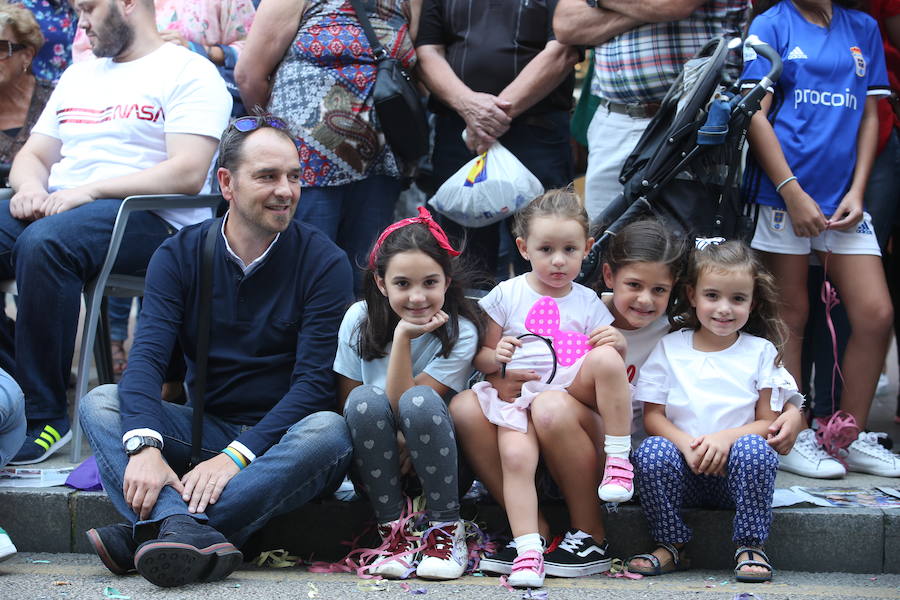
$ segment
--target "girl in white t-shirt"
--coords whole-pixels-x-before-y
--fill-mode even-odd
[[[479,302],[489,317],[484,345],[475,357],[475,368],[488,375],[506,367],[534,370],[541,379],[523,384],[520,396],[507,403],[488,382],[479,383],[463,395],[476,395],[486,419],[495,425],[502,469],[502,496],[515,540],[517,556],[512,565],[509,584],[519,587],[541,587],[544,577],[543,543],[538,532],[538,505],[534,479],[539,455],[538,440],[527,409],[536,395],[550,391],[568,394],[602,414],[606,428],[605,449],[608,459],[598,495],[604,500],[619,502],[631,499],[633,472],[628,456],[630,445],[630,397],[622,356],[625,344],[622,335],[609,325],[613,317],[594,291],[573,282],[593,241],[588,236],[587,215],[574,192],[554,189],[534,200],[516,216],[517,248],[533,268],[530,272],[500,284]]]
[[[687,567],[679,552],[692,536],[681,516],[681,507],[690,504],[715,505],[736,510],[733,540],[737,543],[735,577],[740,581],[770,581],[773,571],[762,548],[768,536],[772,517],[771,506],[778,460],[764,437],[787,401],[798,394],[794,380],[779,361],[787,330],[778,315],[775,282],[743,242],[711,243],[694,252],[676,319],[686,327],[663,337],[641,369],[634,397],[644,403],[644,425],[650,437],[635,451],[634,458],[641,503],[657,548],[651,553],[638,555],[629,559],[629,570],[646,575],[657,575]]]
[[[461,576],[468,562],[464,525],[459,514],[457,454],[453,426],[444,398],[465,388],[472,370],[471,363],[478,346],[481,317],[475,304],[464,297],[464,282],[455,257],[460,253],[451,247],[442,229],[421,206],[417,217],[402,220],[388,227],[375,243],[363,284],[365,301],[352,305],[341,324],[334,370],[337,374],[338,394],[354,445],[354,469],[371,502],[383,543],[375,552],[366,553],[375,559],[365,568],[368,574],[398,579],[414,573],[428,579],[452,579]],[[414,473],[421,480],[430,526],[420,540],[412,531],[402,513],[406,503],[403,486],[405,476]]]
[[[677,296],[689,248],[687,239],[677,236],[659,220],[649,218],[631,222],[609,241],[605,249],[602,271],[605,284],[613,292],[602,295],[614,318],[612,325],[623,334],[627,343],[625,362],[629,383],[635,384],[642,366],[661,338],[670,332],[671,326],[669,315],[672,309],[673,299]],[[768,442],[779,453],[788,454],[797,436],[806,426],[798,404],[791,403],[785,406],[784,414],[775,421],[769,431]],[[638,445],[646,436],[643,425],[642,402],[632,398],[632,443]]]

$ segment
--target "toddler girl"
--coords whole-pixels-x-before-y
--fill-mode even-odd
[[[475,368],[488,375],[508,364],[516,369],[532,369],[541,375],[541,380],[524,383],[520,396],[510,403],[503,401],[488,382],[477,383],[469,394],[476,394],[486,418],[497,426],[497,433],[502,469],[504,503],[515,540],[517,556],[512,566],[509,583],[518,587],[538,587],[544,582],[543,543],[538,532],[538,511],[534,477],[539,455],[538,443],[527,408],[536,395],[548,390],[563,390],[583,403],[595,408],[602,415],[607,433],[604,446],[607,462],[599,492],[601,499],[618,503],[632,498],[632,467],[627,458],[630,448],[630,397],[622,356],[625,344],[622,335],[609,325],[613,316],[592,290],[573,282],[593,241],[588,236],[587,216],[576,195],[568,190],[553,190],[534,200],[516,218],[517,247],[522,256],[531,263],[532,271],[500,284],[479,302],[489,317],[485,342],[475,359]]]

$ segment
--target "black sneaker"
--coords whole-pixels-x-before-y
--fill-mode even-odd
[[[505,547],[494,553],[484,555],[479,562],[479,570],[500,575],[511,575],[513,562],[517,556],[516,544],[514,540],[510,540]]]
[[[150,582],[161,587],[176,587],[199,581],[216,581],[225,578],[242,563],[242,553],[217,530],[186,515],[174,515],[164,520],[161,525],[159,538],[144,543],[139,546],[135,555],[135,565],[139,573]]]
[[[104,527],[88,530],[85,535],[103,563],[111,572],[117,575],[124,575],[135,571],[135,554],[137,547],[133,534],[133,526],[126,523],[121,523]]]
[[[611,563],[611,559],[608,554],[608,544],[605,540],[599,544],[589,535],[579,530],[567,532],[562,540],[555,549],[545,554],[544,560],[545,574],[560,577],[579,577],[597,574],[609,570]]]

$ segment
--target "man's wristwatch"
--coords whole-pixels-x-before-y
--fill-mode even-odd
[[[127,456],[131,456],[139,452],[146,447],[153,447],[158,449],[162,449],[162,443],[156,438],[149,436],[144,436],[136,435],[129,438],[125,442],[125,448]]]

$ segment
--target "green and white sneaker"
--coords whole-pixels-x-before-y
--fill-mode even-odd
[[[4,529],[0,528],[0,561],[6,560],[18,552],[11,539]]]

